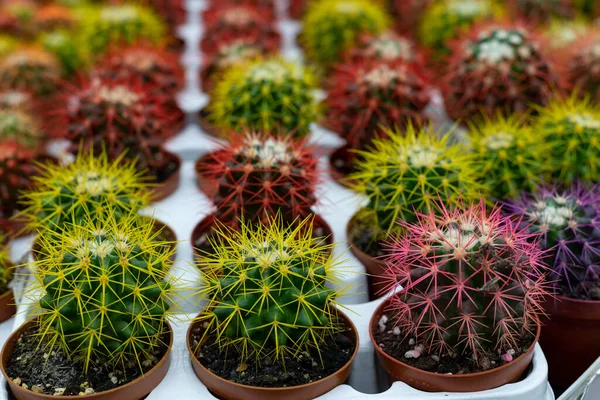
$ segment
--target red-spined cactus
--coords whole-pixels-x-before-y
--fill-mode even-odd
[[[541,297],[546,294],[544,254],[537,246],[538,239],[523,229],[516,227],[509,218],[502,216],[499,208],[487,209],[483,201],[467,206],[459,204],[455,207],[446,208],[440,204],[440,214],[420,214],[415,224],[401,223],[408,233],[393,241],[385,275],[393,289],[403,288],[401,292],[392,298],[388,311],[389,324],[400,329],[400,338],[415,341],[415,349],[405,356],[416,358],[423,354],[438,356],[439,364],[458,355],[472,359],[483,370],[493,368],[493,360],[500,358],[502,363],[510,361],[520,355],[514,351],[523,348],[523,340],[534,340],[539,321]],[[437,363],[430,368],[436,372]]]
[[[390,13],[395,17],[394,19],[395,25],[399,31],[409,33],[414,32],[418,26],[423,15],[426,9],[434,0],[386,0]]]
[[[34,92],[37,96],[46,96],[50,95],[57,89],[62,73],[60,64],[56,58],[50,53],[36,47],[25,47],[27,48],[18,49],[5,55],[0,61],[0,89],[7,90],[22,90]]]
[[[415,64],[422,70],[425,64],[425,58],[423,53],[417,46],[414,41],[406,36],[399,35],[392,31],[387,31],[377,35],[370,35],[366,34],[361,36],[355,46],[348,51],[346,57],[347,62],[359,62],[369,60],[387,62],[394,62],[398,61],[410,64]]]
[[[279,212],[285,224],[290,224],[299,219],[303,219],[312,213],[311,208],[317,201],[315,189],[318,180],[317,161],[302,141],[297,141],[285,136],[271,136],[259,134],[236,135],[230,144],[211,154],[199,167],[200,172],[218,184],[218,190],[213,199],[216,209],[216,216],[222,223],[237,228],[241,219],[249,223],[270,222]]]
[[[556,64],[545,52],[541,41],[534,32],[519,24],[493,23],[475,27],[466,37],[455,42],[452,47],[452,54],[448,61],[448,70],[443,87],[443,94],[447,110],[452,119],[466,121],[482,114],[492,118],[499,112],[510,114],[527,112],[532,105],[546,105],[558,90],[563,89],[564,84]]]
[[[172,128],[176,123],[173,116],[168,112],[169,108],[158,102],[156,97],[152,98],[150,94],[140,86],[130,86],[120,83],[95,79],[81,84],[66,96],[66,106],[59,104],[56,110],[49,112],[53,118],[47,118],[49,129],[53,129],[53,136],[69,139],[73,144],[73,151],[82,145],[86,148],[91,148],[98,154],[105,150],[110,160],[115,160],[124,152],[129,159],[138,158],[137,168],[145,170],[151,175],[158,176],[166,161],[160,150],[161,146],[165,139],[175,133]]]
[[[376,61],[369,61],[355,64],[346,64],[338,66],[333,75],[329,92],[326,100],[327,116],[326,126],[345,138],[352,149],[365,148],[383,127],[393,128],[397,127],[402,128],[408,123],[420,125],[427,120],[423,113],[430,100],[429,90],[423,79],[412,66],[401,62],[388,63]]]
[[[570,83],[580,94],[587,94],[596,101],[600,101],[600,29],[596,28],[584,35],[571,46],[563,50],[561,54],[566,66]]]
[[[261,13],[260,10],[250,5],[240,4],[231,4],[207,10],[204,15],[205,27],[205,35],[201,42],[201,48],[203,52],[211,54],[216,52],[222,43],[229,43],[238,39],[250,40],[263,46],[270,49],[274,49],[280,47],[280,35],[274,23],[268,14]]]
[[[184,87],[184,72],[176,55],[159,47],[140,44],[118,48],[110,52],[99,61],[96,67],[96,73],[101,79],[115,81],[130,85],[132,81],[149,89],[153,95],[163,95],[171,98]]]
[[[311,0],[290,0],[289,5],[288,13],[289,13],[290,18],[298,20],[302,18],[307,9],[309,1]]]
[[[257,10],[271,21],[274,21],[276,16],[275,11],[276,11],[275,0],[209,0],[209,9],[205,11],[204,15],[209,15],[211,10],[232,6],[249,6],[254,8]]]
[[[277,49],[266,49],[263,44],[257,43],[252,40],[242,38],[220,44],[216,53],[208,55],[204,61],[200,73],[202,88],[205,92],[209,92],[215,87],[215,81],[224,70],[243,61],[256,58],[273,53]]]
[[[6,221],[17,213],[21,208],[20,199],[22,191],[29,190],[32,185],[32,178],[35,171],[35,152],[18,145],[15,141],[0,141],[0,221]]]

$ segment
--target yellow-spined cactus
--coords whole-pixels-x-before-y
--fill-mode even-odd
[[[469,131],[475,158],[475,166],[481,170],[481,179],[485,186],[490,187],[490,194],[492,198],[503,201],[517,197],[524,191],[535,191],[539,185],[548,178],[549,169],[548,152],[550,147],[536,131],[524,123],[524,118],[514,117],[506,117],[499,115],[496,119],[483,118],[479,121],[470,124]]]
[[[317,87],[317,81],[311,69],[294,62],[275,57],[264,59],[248,60],[235,65],[226,71],[214,89],[209,107],[210,118],[225,134],[227,131],[242,132],[247,129],[267,132],[290,133],[297,137],[302,137],[308,134],[310,124],[316,121],[319,114],[319,108],[313,93]]]
[[[339,61],[345,51],[353,45],[361,34],[366,33],[376,34],[385,30],[389,25],[389,21],[383,6],[371,0],[318,0],[310,4],[304,19],[304,29],[302,33],[302,42],[309,59],[326,68],[332,63]]]
[[[14,274],[13,266],[11,265],[10,258],[9,250],[7,246],[7,236],[0,231],[0,294],[2,294],[9,290],[8,286],[12,279]]]

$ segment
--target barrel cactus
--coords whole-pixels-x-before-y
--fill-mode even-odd
[[[0,140],[0,221],[5,222],[19,212],[23,208],[21,202],[21,192],[27,190],[31,189],[33,176],[36,170],[35,161],[36,157],[34,152],[23,147],[14,141]]]
[[[485,186],[489,187],[491,196],[495,199],[504,201],[517,196],[524,190],[529,191],[533,190],[548,178],[550,162],[547,158],[550,146],[535,130],[526,124],[524,118],[499,116],[495,119],[484,118],[477,122],[470,125],[469,133],[472,143],[475,159],[475,163],[481,170],[481,177]]]
[[[23,213],[29,220],[29,225],[32,230],[48,230],[52,232],[60,233],[65,229],[70,229],[71,225],[84,223],[83,218],[104,218],[107,212],[111,212],[116,221],[136,213],[142,208],[148,205],[149,186],[144,180],[133,162],[125,160],[122,156],[113,161],[104,153],[97,157],[90,153],[83,152],[78,155],[73,163],[63,166],[51,163],[41,166],[39,174],[34,180],[33,189],[23,193],[22,204],[27,206]]]
[[[304,27],[302,34],[302,43],[309,59],[327,69],[331,64],[341,60],[343,53],[353,46],[360,35],[366,33],[376,34],[385,30],[390,24],[384,8],[375,2],[368,0],[319,0],[310,3],[309,7],[303,19]]]
[[[584,182],[597,182],[600,171],[600,113],[595,105],[588,99],[579,100],[575,94],[568,98],[556,100],[546,107],[539,109],[539,115],[534,124],[535,133],[540,135],[543,141],[549,144],[548,156],[553,181],[569,185],[574,181],[580,180]]]
[[[287,357],[296,357],[302,352],[319,347],[327,337],[342,330],[343,326],[331,311],[339,295],[340,281],[335,271],[336,263],[329,252],[330,246],[317,241],[312,237],[310,229],[292,228],[283,228],[274,223],[267,226],[244,226],[241,231],[230,233],[223,231],[214,240],[215,254],[207,254],[201,262],[203,270],[200,292],[207,305],[206,311],[197,318],[206,328],[205,335],[214,335],[216,345],[223,351],[234,347],[240,351],[244,360],[266,356],[281,360]],[[304,224],[311,223],[307,219]]]
[[[554,19],[570,19],[576,16],[576,9],[573,0],[510,0],[509,3],[513,17],[518,18],[522,18],[530,22],[540,24],[546,23]]]
[[[164,345],[168,324],[169,306],[174,290],[169,282],[168,270],[171,263],[171,247],[152,239],[155,234],[151,221],[141,226],[136,215],[116,221],[111,212],[107,212],[102,219],[90,216],[64,230],[59,238],[51,239],[41,235],[41,255],[35,263],[33,273],[36,279],[35,289],[44,293],[37,303],[37,311],[41,344],[46,341],[59,345],[70,358],[83,364],[86,372],[91,365],[118,365],[133,360],[139,369],[143,370],[147,360],[154,360],[153,350]]]
[[[303,219],[312,213],[311,208],[318,200],[315,192],[318,179],[317,161],[303,142],[299,142],[283,135],[278,137],[256,134],[249,134],[242,136],[234,136],[233,142],[210,154],[200,166],[201,173],[218,184],[218,190],[213,200],[216,207],[216,217],[222,223],[239,229],[240,221],[245,221],[249,223],[268,222],[279,215],[284,223],[288,225]]]
[[[86,69],[90,63],[90,54],[85,46],[82,46],[78,38],[72,32],[64,30],[58,30],[44,33],[38,39],[41,46],[49,53],[53,55],[60,64],[63,72],[68,77],[73,76],[77,73]]]
[[[481,371],[504,365],[519,356],[516,350],[522,348],[524,340],[534,340],[540,317],[543,313],[541,306],[542,298],[547,291],[544,275],[546,269],[543,258],[544,252],[535,245],[536,239],[527,231],[512,224],[509,218],[502,216],[500,208],[488,209],[483,202],[470,205],[460,204],[447,208],[440,204],[440,214],[420,214],[414,223],[402,222],[407,234],[392,243],[385,274],[391,288],[403,288],[397,296],[393,296],[387,310],[388,326],[400,328],[399,340],[415,340],[415,349],[406,354],[405,358],[417,358],[422,354],[437,356],[438,362],[429,367],[436,373],[437,364],[459,356],[474,360]]]
[[[62,71],[61,66],[57,59],[50,53],[42,49],[35,47],[28,47],[14,50],[0,59],[0,89],[6,90],[9,89],[30,91],[40,96],[47,96],[54,93],[61,78]]]
[[[38,120],[29,113],[21,109],[23,106],[10,106],[10,103],[0,109],[0,141],[6,141],[13,142],[24,148],[35,150],[41,147],[44,139],[44,135]],[[10,102],[10,98],[5,100]]]
[[[549,252],[552,258],[548,260],[552,270],[549,277],[553,285],[555,294],[579,299],[600,300],[600,271],[598,271],[600,240],[597,234],[600,230],[600,186],[589,187],[578,183],[574,183],[565,189],[543,186],[536,191],[527,193],[520,199],[508,204],[510,215],[521,218],[524,225],[530,232],[541,236],[540,246]]]
[[[588,95],[596,102],[600,101],[600,29],[595,28],[589,31],[584,35],[580,36],[572,45],[566,48],[563,55],[571,85],[582,95]]]
[[[33,20],[34,25],[38,31],[52,31],[58,29],[66,29],[74,27],[76,23],[76,18],[72,10],[68,7],[57,4],[48,4],[37,8]]]
[[[451,53],[450,42],[459,37],[474,25],[480,22],[500,17],[503,15],[504,11],[494,0],[435,0],[430,6],[426,8],[422,17],[418,29],[418,33],[421,43],[433,50],[433,55],[438,62],[442,61],[445,55]]]
[[[467,200],[478,198],[481,193],[486,193],[486,188],[479,183],[479,173],[473,162],[473,156],[460,145],[449,143],[449,133],[438,139],[438,133],[431,127],[418,129],[409,124],[405,131],[386,129],[387,139],[374,139],[369,151],[359,151],[356,163],[356,171],[349,176],[350,180],[355,182],[355,189],[370,198],[368,204],[355,215],[355,226],[350,233],[352,241],[364,251],[372,255],[381,255],[381,242],[389,236],[401,232],[398,221],[415,222],[417,212],[435,212],[437,208],[436,200],[440,199],[447,204],[454,204],[460,197]]]
[[[0,59],[1,59],[6,55],[13,51],[19,47],[19,41],[15,38],[11,36],[3,34],[0,34]]]
[[[563,84],[555,63],[544,51],[540,41],[534,33],[519,25],[511,24],[497,24],[493,23],[473,28],[466,38],[455,43],[452,56],[448,59],[448,70],[443,88],[443,94],[449,115],[456,120],[467,121],[482,114],[492,118],[499,112],[510,114],[521,113],[531,110],[531,105],[547,105],[558,90],[563,89]]]
[[[403,62],[366,61],[353,64],[342,64],[336,68],[330,82],[330,89],[325,103],[326,109],[326,126],[345,138],[350,148],[366,148],[372,139],[385,134],[381,132],[387,128],[403,127],[408,124],[422,125],[427,119],[423,112],[431,100],[429,89],[421,75],[410,65]]]
[[[302,137],[308,134],[310,124],[318,118],[319,110],[313,92],[317,87],[316,79],[310,69],[299,64],[275,57],[265,59],[251,60],[238,64],[228,70],[214,88],[209,106],[209,117],[221,130],[240,132],[246,129],[268,132],[275,131],[291,134],[296,137]]]
[[[10,260],[9,248],[7,246],[8,237],[5,232],[0,229],[0,294],[4,294],[9,290],[9,286],[8,286],[11,281],[14,274],[13,267]]]
[[[345,61],[348,62],[379,61],[384,62],[403,62],[409,64],[414,64],[420,68],[423,68],[425,64],[425,58],[413,40],[406,36],[401,36],[391,31],[386,31],[376,35],[364,34],[360,36],[357,42],[346,54]]]

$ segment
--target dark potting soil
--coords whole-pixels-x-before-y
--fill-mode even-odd
[[[327,339],[321,347],[321,359],[317,351],[303,352],[296,358],[286,356],[283,361],[265,357],[242,362],[241,354],[233,348],[226,352],[222,352],[217,345],[202,346],[196,356],[200,363],[213,373],[227,380],[240,384],[257,387],[288,387],[297,386],[317,381],[331,375],[348,363],[354,351],[355,343],[344,335],[340,333]],[[201,331],[198,327],[192,334],[192,348],[196,348],[201,336]],[[207,337],[207,343],[215,343],[215,335]]]
[[[600,301],[600,279],[595,281],[587,281],[580,284],[573,290],[566,286],[562,286],[559,290],[558,295],[562,295],[572,299],[581,300]]]
[[[381,231],[374,220],[362,218],[360,214],[358,214],[349,232],[351,243],[365,253],[375,258],[387,255],[387,253],[382,245],[380,240],[381,236]]]
[[[168,158],[166,165],[159,167],[161,168],[156,168],[155,173],[156,179],[155,183],[160,184],[166,181],[177,172],[178,163],[170,158]]]
[[[331,160],[332,166],[337,173],[341,174],[343,179],[352,173],[356,172],[356,168],[354,166],[354,161],[356,154],[351,153],[347,151],[341,151],[332,153]]]
[[[154,359],[143,362],[141,372],[136,361],[132,360],[127,365],[117,366],[108,365],[96,366],[91,366],[86,374],[83,364],[69,359],[59,347],[55,346],[50,350],[45,342],[41,344],[35,336],[38,328],[31,328],[22,335],[8,361],[6,371],[13,382],[32,391],[49,395],[75,395],[96,393],[106,391],[126,384],[136,379],[153,368],[167,351],[166,347],[158,348],[153,355]]]
[[[453,356],[447,354],[437,357],[440,359],[436,361],[437,356],[424,353],[418,358],[405,358],[405,352],[415,349],[415,344],[409,345],[410,338],[404,338],[400,335],[394,334],[393,329],[394,324],[391,321],[387,323],[387,329],[382,332],[376,326],[373,332],[376,343],[385,353],[402,362],[411,366],[425,371],[443,374],[467,374],[485,371],[494,368],[499,367],[508,363],[501,359],[499,354],[494,353],[494,356],[484,360],[480,359],[479,364],[468,355],[456,354]],[[536,338],[532,335],[522,339],[515,350],[514,359],[527,352]]]

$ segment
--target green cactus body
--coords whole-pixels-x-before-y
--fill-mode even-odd
[[[99,54],[103,53],[112,46],[123,44],[132,44],[137,41],[146,41],[157,44],[165,37],[167,30],[164,24],[157,15],[149,9],[141,6],[130,4],[121,4],[119,5],[108,5],[95,9],[89,9],[82,13],[83,36],[91,54]]]
[[[214,240],[216,254],[207,254],[203,261],[202,295],[208,302],[207,312],[200,316],[200,320],[208,322],[211,328],[206,331],[216,335],[218,345],[225,350],[229,346],[235,346],[247,357],[272,356],[279,359],[287,355],[295,355],[309,348],[318,348],[326,336],[339,331],[341,327],[329,311],[340,292],[329,288],[341,285],[332,269],[335,265],[328,250],[331,246],[319,244],[313,238],[306,219],[299,227],[282,229],[277,223],[242,228],[241,232],[233,233],[223,229]]]
[[[88,62],[87,58],[89,56],[86,52],[85,47],[78,43],[76,36],[72,32],[62,31],[52,31],[54,32],[44,33],[39,39],[41,45],[50,53],[54,55],[61,64],[64,73],[68,75],[72,75],[86,67]]]
[[[558,100],[544,108],[539,108],[540,115],[535,123],[535,131],[540,134],[545,142],[550,144],[549,158],[552,170],[552,178],[559,183],[570,184],[578,179],[584,182],[596,182],[600,173],[600,114],[588,99],[579,100],[574,96],[564,101]]]
[[[152,224],[141,224],[135,214],[116,222],[111,212],[102,219],[89,214],[84,223],[73,225],[57,239],[41,236],[42,256],[35,264],[35,276],[38,284],[37,289],[42,289],[44,294],[38,301],[41,341],[48,339],[61,346],[72,359],[83,362],[86,369],[92,364],[105,363],[112,365],[135,360],[141,370],[142,362],[152,357],[151,351],[162,344],[161,340],[165,332],[170,300],[173,289],[167,281],[169,277],[167,273],[171,255],[169,246],[151,239],[155,235]]]
[[[531,127],[525,125],[523,120],[512,117],[506,118],[501,116],[494,120],[485,119],[471,125],[470,130],[475,160],[475,164],[481,169],[481,176],[483,184],[490,188],[490,194],[495,199],[504,201],[518,196],[523,190],[534,191],[547,177],[549,170],[549,166],[547,158],[550,144],[545,142]]]
[[[313,93],[316,88],[316,80],[310,70],[300,65],[277,58],[270,58],[265,60],[251,60],[242,62],[227,70],[214,89],[212,102],[209,107],[210,117],[218,127],[226,131],[242,132],[247,129],[265,132],[274,132],[289,133],[296,137],[302,137],[308,134],[310,125],[319,116],[319,109]]]
[[[97,157],[87,153],[81,153],[72,164],[65,166],[50,164],[44,165],[39,176],[35,178],[34,190],[25,193],[23,203],[28,206],[23,213],[29,220],[30,228],[46,230],[59,234],[73,224],[82,223],[91,215],[103,219],[109,211],[118,222],[124,216],[137,212],[149,203],[149,193],[147,184],[141,179],[141,174],[137,170],[134,162],[126,161],[122,157],[114,161],[109,161],[105,153]]]
[[[377,34],[384,31],[390,23],[382,6],[370,0],[319,0],[310,5],[304,19],[304,30],[302,34],[303,43],[309,58],[320,65],[326,68],[331,64],[340,60],[344,52],[354,45],[362,33]]]
[[[412,126],[408,126],[405,136],[400,131],[385,130],[390,139],[374,139],[371,151],[359,151],[356,164],[357,171],[348,177],[357,183],[356,190],[369,196],[369,204],[360,214],[374,225],[377,232],[374,236],[374,244],[400,229],[397,221],[414,222],[418,212],[434,212],[437,200],[452,205],[460,198],[468,200],[477,199],[485,187],[478,183],[479,175],[473,163],[473,157],[459,145],[449,145],[450,136],[446,135],[440,139],[436,138],[437,133],[430,127],[417,131]]]
[[[440,58],[449,52],[448,41],[459,36],[460,32],[468,29],[477,22],[499,16],[503,15],[503,10],[496,5],[493,0],[439,0],[427,9],[422,19],[419,29],[419,35],[422,43],[435,51],[436,55]]]

